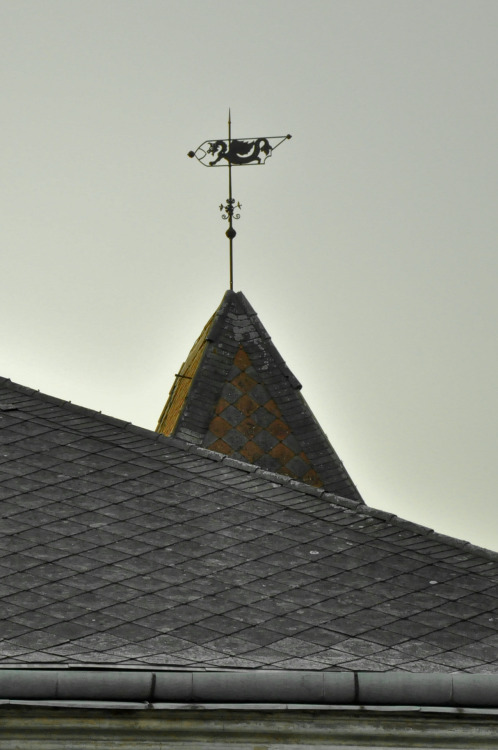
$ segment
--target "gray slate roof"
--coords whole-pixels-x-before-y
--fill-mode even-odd
[[[169,668],[224,668],[434,672],[498,672],[498,555],[435,533],[385,513],[174,438],[169,438],[61,401],[4,380],[0,382],[0,498],[2,512],[0,558],[1,631],[0,660],[5,665],[124,665]]]

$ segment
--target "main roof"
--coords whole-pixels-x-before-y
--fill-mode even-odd
[[[182,438],[187,441],[328,490],[357,501],[361,500],[359,493],[300,392],[301,386],[282,358],[253,308],[241,292],[227,291],[220,306],[205,326],[178,374],[158,423],[157,432]]]
[[[189,443],[132,426],[3,380],[0,384],[0,497],[3,521],[0,528],[1,662],[5,665],[106,665],[175,669],[254,669],[435,672],[498,672],[498,555],[438,534],[381,511]]]

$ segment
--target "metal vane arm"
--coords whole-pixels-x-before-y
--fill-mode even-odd
[[[241,209],[241,204],[232,197],[232,179],[231,170],[232,166],[258,165],[262,166],[280,144],[292,137],[291,135],[271,137],[231,139],[231,117],[229,109],[228,130],[228,139],[204,141],[196,150],[188,153],[189,158],[196,158],[203,166],[214,167],[228,167],[229,196],[225,205],[221,204],[219,208],[222,213],[222,219],[228,220],[229,226],[226,232],[229,242],[230,290],[233,290],[233,240],[236,236],[236,232],[233,227],[233,219],[240,219],[240,214],[236,213],[236,209]]]
[[[248,138],[204,141],[196,150],[188,153],[189,158],[195,158],[203,165],[209,167],[246,166],[244,165],[263,166],[274,150],[286,140],[291,139],[291,135],[264,138]]]

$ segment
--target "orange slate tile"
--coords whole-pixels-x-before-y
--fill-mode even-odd
[[[248,417],[255,411],[260,407],[247,393],[240,398],[238,400],[235,405],[244,415]]]
[[[273,399],[270,399],[269,401],[264,404],[264,408],[265,408],[274,415],[279,418],[281,417],[281,413]]]
[[[253,438],[262,428],[255,423],[252,419],[247,418],[238,425],[236,429],[245,436],[249,439]]]
[[[284,466],[294,455],[292,451],[282,443],[279,443],[275,446],[274,446],[270,452],[270,455],[275,458]]]
[[[226,420],[219,416],[215,416],[212,420],[209,426],[209,430],[218,437],[223,437],[231,428],[231,426]]]
[[[234,359],[234,364],[242,370],[245,370],[251,363],[249,357],[241,345]]]
[[[215,413],[218,415],[226,408],[230,405],[228,401],[227,402],[224,398],[220,398],[216,407]]]
[[[234,451],[226,442],[221,439],[219,439],[212,443],[209,447],[209,449],[217,452],[222,453],[229,455]]]
[[[256,460],[263,455],[264,451],[255,443],[252,441],[248,441],[244,447],[239,451],[241,455],[245,457],[248,461],[252,463]]]
[[[290,428],[280,419],[276,419],[269,425],[268,430],[273,436],[279,440],[284,440],[291,432]]]

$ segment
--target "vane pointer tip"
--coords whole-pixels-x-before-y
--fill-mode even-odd
[[[191,158],[195,157],[195,152],[193,151],[189,151],[187,155]]]

